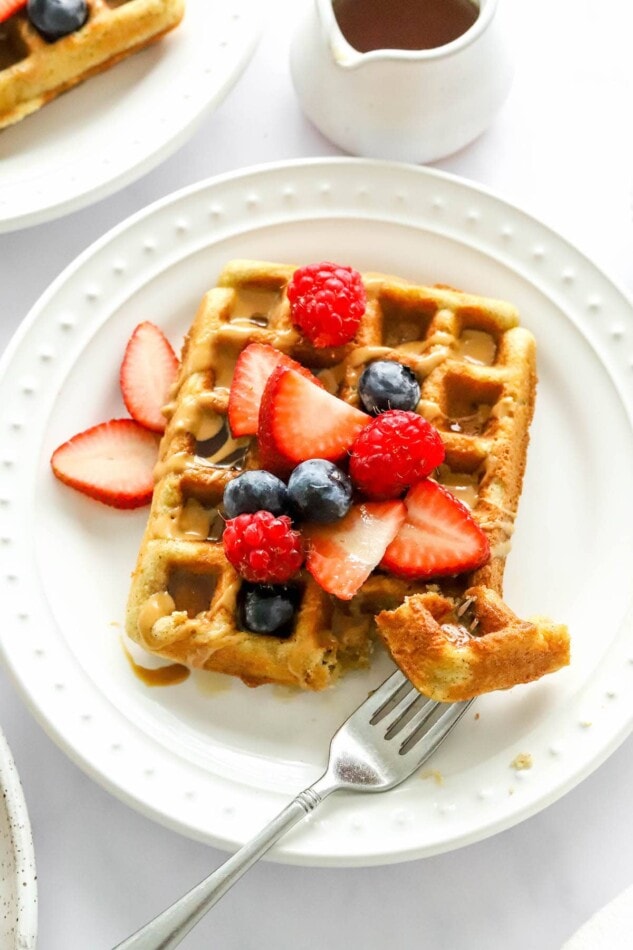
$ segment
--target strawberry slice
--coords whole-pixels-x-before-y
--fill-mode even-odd
[[[153,488],[153,471],[157,460],[158,436],[129,419],[116,419],[95,426],[75,436],[57,448],[51,458],[51,466],[56,477],[64,483],[109,506],[124,509],[139,507],[146,504],[151,500]]]
[[[0,23],[5,21],[25,7],[27,4],[27,0],[0,0]]]
[[[381,563],[381,567],[394,574],[405,577],[421,579],[457,574],[475,569],[487,562],[490,556],[489,542],[485,534],[474,520],[468,508],[444,487],[428,478],[412,487],[404,499],[407,510],[407,518],[396,537],[389,546]]]
[[[272,374],[266,386],[262,400],[259,419],[259,437],[262,456],[268,460],[277,459],[280,466],[292,469],[300,462],[313,458],[337,462],[344,457],[359,432],[372,421],[370,416],[351,406],[292,369],[280,365]]]
[[[234,437],[257,434],[261,401],[266,384],[274,370],[280,365],[292,368],[321,386],[320,381],[305,367],[277,349],[267,344],[252,343],[242,351],[236,363],[229,396],[228,413],[230,428]]]
[[[406,517],[406,507],[402,501],[368,502],[354,505],[340,521],[329,525],[307,525],[302,529],[308,549],[306,567],[320,586],[328,592],[343,600],[350,600],[381,560],[387,547],[396,536]]]
[[[160,329],[147,320],[136,327],[127,345],[120,371],[120,384],[124,402],[130,414],[138,423],[155,432],[163,432],[166,424],[162,409],[169,399],[171,388],[178,374],[179,362],[170,344]]]

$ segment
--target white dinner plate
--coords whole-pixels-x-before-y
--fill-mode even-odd
[[[574,660],[569,668],[531,685],[482,697],[423,772],[385,795],[334,797],[277,848],[276,859],[294,863],[356,865],[398,861],[452,849],[504,829],[551,803],[593,770],[629,733],[633,716],[633,620],[629,611],[633,570],[633,500],[625,474],[633,469],[633,315],[631,304],[603,273],[569,243],[533,218],[471,184],[430,170],[373,161],[334,159],[279,164],[216,178],[166,198],[109,232],[61,275],[34,308],[10,345],[0,369],[0,495],[4,549],[2,648],[22,695],[53,737],[86,771],[125,801],[169,826],[223,848],[235,848],[322,772],[331,733],[391,668],[380,654],[369,672],[354,672],[325,694],[299,694],[269,686],[251,690],[232,678],[199,673],[175,687],[147,688],[133,675],[120,640],[128,585],[147,512],[121,512],[104,507],[58,483],[50,473],[51,450],[70,436],[104,419],[125,414],[118,388],[118,368],[126,341],[136,324],[151,317],[178,346],[202,296],[227,260],[238,256],[301,263],[327,258],[424,282],[438,282],[514,301],[539,343],[540,384],[523,495],[507,573],[506,600],[522,616],[545,614],[570,625]]]
[[[0,131],[0,233],[51,220],[87,205],[127,185],[169,156],[190,137],[236,82],[251,55],[260,32],[261,8],[251,0],[187,0],[185,16],[179,26],[158,42],[81,84],[15,125]]]
[[[633,886],[630,886],[588,919],[561,948],[561,950],[630,950],[633,930]]]
[[[4,950],[33,950],[36,944],[37,926],[37,888],[35,863],[30,825],[20,780],[10,751],[4,736],[0,731],[0,947]]]

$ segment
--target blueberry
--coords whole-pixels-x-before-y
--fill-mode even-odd
[[[30,21],[45,38],[51,42],[76,31],[82,27],[88,18],[88,9],[86,0],[28,0],[27,11]]]
[[[410,411],[415,410],[420,398],[420,386],[414,373],[410,368],[394,361],[380,360],[369,364],[363,372],[359,380],[358,391],[364,410],[375,415],[391,409]]]
[[[284,482],[268,471],[262,470],[251,470],[242,473],[228,483],[225,489],[223,501],[226,517],[230,519],[242,513],[252,513],[262,510],[268,511],[275,515],[287,514],[288,508],[288,491]]]
[[[294,615],[300,597],[297,588],[278,585],[272,586],[251,584],[244,582],[241,589],[241,605],[242,623],[250,632],[274,634],[285,638],[292,633]]]
[[[333,463],[322,459],[312,459],[299,464],[291,474],[288,484],[288,492],[292,508],[298,517],[304,520],[322,523],[330,523],[342,518],[350,509],[352,498],[352,484],[350,478]]]

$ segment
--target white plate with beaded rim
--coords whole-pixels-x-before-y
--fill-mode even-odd
[[[188,139],[234,85],[249,60],[261,31],[261,12],[253,0],[186,0],[186,13],[181,23],[161,40],[72,89],[17,124],[0,130],[0,233],[54,219],[81,208],[126,186],[169,156]]]
[[[147,512],[118,512],[99,505],[54,481],[48,460],[55,445],[100,420],[124,414],[116,378],[123,347],[134,325],[151,316],[178,346],[202,296],[227,260],[237,256],[302,263],[326,258],[427,283],[438,282],[514,301],[539,343],[540,384],[524,489],[506,577],[506,600],[521,615],[545,614],[570,625],[574,660],[569,668],[529,686],[481,697],[429,766],[387,795],[334,797],[275,849],[275,860],[316,865],[370,865],[411,859],[455,848],[508,827],[550,804],[594,769],[630,732],[633,709],[633,621],[629,609],[633,548],[633,496],[620,492],[619,473],[633,468],[631,346],[633,312],[623,293],[579,251],[543,224],[482,189],[432,170],[372,161],[333,159],[281,163],[210,180],[167,197],[105,235],[60,276],[34,308],[7,350],[0,373],[0,508],[6,567],[0,579],[6,619],[1,636],[5,659],[29,706],[71,758],[120,798],[173,829],[229,850],[249,838],[295,794],[316,779],[325,764],[330,734],[391,668],[386,656],[378,654],[370,671],[354,672],[325,694],[299,694],[266,685],[252,691],[233,678],[201,673],[167,689],[149,689],[134,676],[122,651],[121,638],[128,582]]]
[[[20,781],[13,758],[4,735],[0,733],[0,946],[6,950],[30,950],[36,946],[37,926],[37,888],[35,863],[31,830],[25,801]]]

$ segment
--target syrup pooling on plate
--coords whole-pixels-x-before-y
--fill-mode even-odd
[[[186,666],[179,664],[170,664],[153,668],[143,666],[135,661],[125,644],[123,644],[123,650],[130,666],[135,676],[145,685],[151,687],[159,687],[175,685],[185,681],[191,675],[191,670]]]

